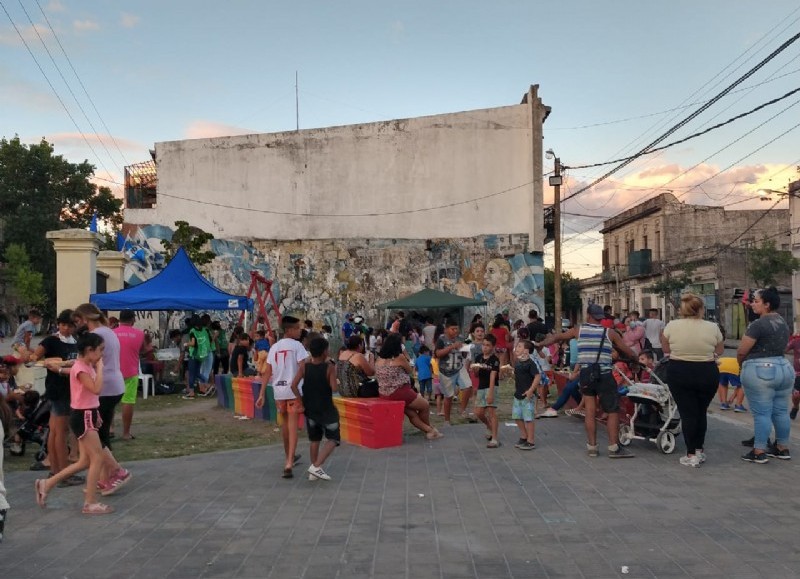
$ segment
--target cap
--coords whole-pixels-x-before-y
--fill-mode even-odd
[[[1,361],[5,364],[10,366],[14,365],[18,365],[22,363],[22,360],[12,355],[9,355],[2,357]]]
[[[603,309],[600,305],[596,304],[590,304],[587,308],[587,314],[593,318],[599,320],[604,318],[604,313]]]

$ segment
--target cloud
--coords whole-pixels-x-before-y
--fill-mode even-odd
[[[63,148],[68,148],[72,149],[81,148],[87,149],[86,140],[100,153],[101,149],[96,148],[104,145],[114,154],[118,145],[123,152],[134,152],[140,154],[147,154],[147,147],[141,143],[120,137],[113,137],[109,135],[90,133],[83,133],[83,137],[79,132],[63,132],[59,133],[52,133],[44,136],[48,141],[56,146],[56,149]],[[103,159],[104,163],[108,159]]]
[[[15,46],[20,46],[24,43],[20,38],[20,34],[25,42],[30,45],[33,43],[39,43],[39,36],[46,41],[52,37],[52,32],[45,24],[35,23],[33,26],[29,25],[17,25],[18,32],[11,25],[0,29],[0,45]]]
[[[38,84],[14,76],[0,65],[0,102],[9,107],[39,112],[56,110],[60,109],[60,104],[51,91],[46,88],[44,84]],[[10,126],[3,129],[14,132],[15,127]]]
[[[93,31],[100,29],[100,25],[95,21],[90,19],[78,20],[77,19],[73,21],[73,27],[76,32]]]
[[[66,7],[58,0],[51,0],[44,9],[50,12],[62,12],[66,11]]]
[[[128,13],[123,12],[121,15],[121,19],[120,24],[125,28],[132,28],[136,27],[139,23],[141,19],[139,16]]]
[[[257,133],[262,131],[228,125],[211,121],[201,120],[190,122],[185,132],[185,137],[189,139],[193,139],[217,137],[251,134]]]

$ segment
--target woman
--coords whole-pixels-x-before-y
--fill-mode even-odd
[[[86,303],[77,307],[73,313],[73,319],[78,329],[78,336],[85,330],[97,334],[103,339],[104,348],[102,354],[102,389],[99,395],[99,406],[98,411],[101,422],[98,429],[98,434],[103,450],[104,461],[98,486],[101,496],[107,496],[115,492],[130,480],[132,474],[120,465],[114,457],[111,450],[111,437],[110,430],[113,424],[115,409],[121,400],[125,390],[124,378],[120,368],[120,345],[118,337],[108,325],[108,319],[94,304]]]
[[[70,405],[70,397],[69,376],[70,368],[77,356],[77,347],[73,332],[75,327],[72,319],[73,311],[68,309],[60,312],[57,318],[57,332],[45,338],[37,347],[31,357],[33,361],[44,360],[47,373],[45,380],[45,396],[51,403],[47,448],[51,474],[56,474],[68,466],[69,458],[68,444]],[[64,480],[63,486],[83,484],[85,479],[80,475]]]
[[[754,421],[755,436],[753,449],[741,458],[746,461],[761,464],[768,462],[768,456],[784,460],[791,459],[789,448],[790,426],[789,408],[795,373],[792,365],[784,356],[791,332],[783,317],[776,311],[780,304],[779,292],[773,287],[756,291],[752,311],[761,317],[749,325],[737,351],[737,360],[742,364],[740,376]],[[767,445],[772,426],[776,433],[776,444]]]
[[[724,344],[722,335],[717,324],[703,320],[705,305],[702,299],[690,292],[681,296],[680,319],[671,321],[662,332],[661,343],[665,355],[669,354],[670,360],[667,370],[668,385],[680,413],[684,438],[687,448],[687,455],[680,458],[680,464],[691,467],[699,467],[705,460],[704,444],[707,427],[707,410],[716,393],[719,380],[719,372],[715,358],[723,352]]]
[[[336,372],[339,383],[339,393],[344,397],[357,397],[359,386],[369,377],[374,375],[375,371],[363,355],[363,342],[358,335],[351,335],[346,344],[346,348],[339,352],[336,367]]]
[[[429,403],[411,388],[410,381],[412,370],[407,357],[403,354],[402,345],[402,337],[396,333],[390,333],[386,338],[379,353],[379,357],[376,363],[375,375],[378,382],[380,398],[386,400],[402,401],[405,405],[405,413],[411,423],[426,435],[427,440],[433,440],[444,436],[430,424],[429,409]]]
[[[502,366],[508,364],[510,359],[509,354],[510,333],[501,315],[498,316],[493,323],[490,333],[496,337],[496,344],[495,351],[499,358]]]
[[[637,355],[641,353],[645,334],[645,326],[638,321],[638,312],[631,312],[624,322],[625,328],[623,335],[623,340]]]

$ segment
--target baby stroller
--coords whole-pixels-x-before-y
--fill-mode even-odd
[[[629,422],[620,424],[619,440],[620,444],[627,446],[633,440],[646,440],[654,443],[664,454],[671,454],[676,449],[676,437],[681,433],[681,423],[676,404],[665,381],[667,360],[661,360],[651,374],[651,383],[632,382],[626,377],[628,383],[626,396],[633,405],[634,410]]]
[[[11,441],[9,445],[9,451],[12,456],[24,456],[26,448],[26,443],[35,443],[39,445],[39,449],[35,456],[36,461],[41,461],[47,456],[47,443],[49,432],[49,422],[51,405],[50,401],[44,398],[40,398],[33,410],[16,431],[19,441]]]

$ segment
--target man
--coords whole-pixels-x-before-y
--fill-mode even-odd
[[[436,330],[436,327],[431,317],[427,317],[425,321],[425,325],[422,329],[422,333],[424,338],[424,343],[432,352],[435,346],[435,342],[434,338]]]
[[[544,322],[539,316],[537,310],[531,309],[528,314],[529,322],[526,327],[528,330],[528,336],[533,342],[538,334],[547,335],[548,331],[547,327]]]
[[[439,387],[444,397],[444,421],[449,427],[453,396],[459,392],[462,406],[464,410],[463,418],[467,418],[466,410],[472,391],[472,383],[467,369],[465,365],[465,356],[469,354],[462,351],[464,344],[463,340],[459,336],[459,326],[456,320],[447,320],[443,333],[437,340],[434,354],[439,362],[439,375],[440,383]]]
[[[353,321],[354,315],[351,313],[345,313],[345,321],[342,325],[341,329],[342,343],[346,344],[350,337],[355,331],[355,327]]]
[[[619,443],[619,399],[616,382],[611,374],[612,364],[611,353],[612,347],[617,349],[621,354],[631,359],[636,359],[636,353],[625,344],[621,335],[615,331],[609,331],[601,323],[605,317],[603,308],[596,304],[590,304],[587,310],[587,322],[559,334],[552,334],[536,345],[546,346],[557,341],[566,341],[577,338],[579,344],[578,361],[581,367],[580,374],[580,387],[585,403],[585,427],[587,435],[587,451],[590,457],[598,457],[598,449],[596,437],[596,409],[598,398],[603,411],[607,413],[608,458],[627,458],[635,456]]]
[[[32,352],[30,343],[33,335],[36,333],[38,325],[41,323],[42,317],[38,309],[34,308],[29,311],[27,320],[19,325],[14,337],[12,344],[12,350],[20,354],[24,362],[27,362],[29,357]]]
[[[144,342],[144,332],[140,329],[134,327],[136,317],[134,310],[122,310],[119,317],[119,325],[113,330],[120,342],[120,369],[122,373],[125,385],[125,390],[121,401],[122,405],[123,439],[128,440],[135,438],[131,432],[132,419],[137,396],[140,368],[140,358]]]
[[[656,356],[656,359],[661,359],[663,356],[663,350],[661,347],[661,338],[665,325],[663,321],[659,319],[659,313],[657,308],[651,308],[648,312],[648,318],[643,322],[645,330],[645,340],[650,343],[650,348]]]

